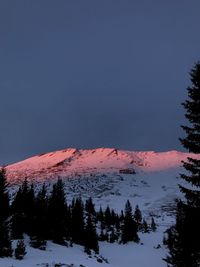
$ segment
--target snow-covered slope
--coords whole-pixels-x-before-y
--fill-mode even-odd
[[[20,182],[26,178],[32,180],[41,181],[54,179],[60,177],[64,178],[85,176],[90,174],[96,175],[127,172],[131,173],[136,172],[151,172],[169,170],[180,166],[182,160],[186,160],[189,155],[188,153],[173,151],[157,153],[152,151],[146,152],[125,151],[109,148],[100,148],[96,149],[80,150],[73,148],[69,148],[64,150],[38,155],[17,163],[7,166],[8,179],[11,184]]]
[[[162,267],[166,266],[165,262],[161,259],[166,256],[167,252],[164,246],[162,245],[163,233],[174,221],[174,199],[180,195],[177,184],[181,181],[178,180],[179,173],[183,171],[181,160],[187,160],[187,157],[200,158],[200,155],[196,155],[175,151],[157,153],[152,151],[144,152],[125,151],[108,148],[102,148],[86,150],[79,150],[71,148],[59,151],[39,155],[11,165],[7,166],[8,179],[11,186],[10,190],[16,190],[16,184],[21,184],[25,177],[34,182],[36,186],[40,186],[43,181],[46,181],[51,187],[52,183],[56,181],[58,177],[62,177],[65,183],[65,188],[67,201],[71,201],[72,197],[81,196],[84,200],[90,196],[92,196],[97,210],[101,205],[103,209],[108,205],[119,212],[124,208],[125,202],[129,199],[133,207],[138,204],[147,222],[150,222],[150,217],[153,215],[158,226],[157,232],[149,234],[140,234],[141,242],[140,244],[131,243],[126,245],[112,244],[104,242],[100,242],[100,254],[109,261],[107,262],[99,263],[96,258],[90,258],[83,252],[83,248],[76,246],[72,248],[68,248],[56,245],[48,241],[47,251],[41,251],[30,248],[27,240],[27,248],[28,252],[25,258],[22,262],[12,259],[0,259],[0,266],[10,267],[11,266],[21,267],[26,266],[34,267],[55,266],[55,263],[61,263],[60,266],[89,267],[105,266],[112,267],[127,267],[131,266],[140,267]]]
[[[125,201],[129,199],[133,205],[138,204],[143,211],[148,214],[153,212],[154,214],[161,215],[164,211],[169,212],[173,211],[174,199],[180,195],[177,184],[180,182],[177,178],[181,171],[181,161],[187,160],[187,157],[193,157],[200,158],[200,155],[196,155],[175,151],[162,152],[158,153],[151,151],[144,152],[126,151],[109,148],[104,148],[81,150],[70,148],[64,150],[38,155],[12,165],[7,166],[8,181],[12,187],[21,184],[26,178],[40,187],[41,183],[46,182],[51,184],[56,181],[59,176],[65,180],[65,186],[66,194],[68,199],[79,196],[84,198],[93,197],[97,206],[101,206],[105,207],[107,204],[119,211],[124,208]]]

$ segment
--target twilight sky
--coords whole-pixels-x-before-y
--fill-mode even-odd
[[[0,165],[10,163],[38,153],[70,147],[85,148],[102,147],[113,147],[132,150],[152,150],[161,151],[175,149],[182,149],[177,138],[182,134],[179,125],[184,123],[184,111],[180,104],[186,97],[186,88],[189,83],[188,73],[195,62],[200,59],[200,18],[199,14],[200,6],[200,0],[171,0],[167,1],[157,0],[100,0],[58,0],[20,0],[16,1],[0,0],[0,161]]]

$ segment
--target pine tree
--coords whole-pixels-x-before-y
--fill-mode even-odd
[[[33,222],[35,210],[35,196],[34,189],[33,185],[29,186],[27,179],[25,179],[22,185],[17,192],[12,204],[12,217],[11,221],[12,237],[15,239],[21,239],[23,233],[30,235],[32,234],[33,226]]]
[[[32,184],[31,183],[30,188],[28,185],[28,190],[26,195],[24,195],[25,197],[26,202],[24,206],[25,210],[24,209],[25,215],[25,230],[28,235],[33,235],[34,227],[34,223],[35,209],[35,196],[34,185]]]
[[[137,243],[139,242],[139,238],[137,232],[137,227],[136,223],[133,218],[132,209],[131,205],[129,201],[130,200],[128,200],[125,205],[125,210],[124,223],[122,231],[122,243],[126,243],[130,241],[133,241]]]
[[[181,191],[185,196],[185,201],[178,201],[176,213],[176,224],[167,230],[167,236],[165,240],[169,250],[169,254],[165,260],[168,264],[169,267],[195,267],[200,266],[200,248],[199,244],[200,236],[200,194],[200,161],[194,157],[189,157],[187,161],[183,162],[183,166],[185,169],[185,173],[181,174],[181,178],[187,183],[179,185]],[[186,111],[185,116],[189,123],[189,125],[182,127],[186,134],[185,138],[180,139],[183,146],[191,152],[196,154],[200,154],[200,63],[197,63],[191,71],[190,75],[191,79],[191,86],[187,90],[189,99],[184,102],[183,105]]]
[[[96,216],[95,206],[93,202],[91,196],[87,201],[86,199],[85,207],[85,211],[90,214],[94,216]]]
[[[5,168],[1,168],[0,171],[0,221],[4,221],[9,215],[9,195],[7,189],[8,185],[6,179],[6,170]]]
[[[110,208],[111,207],[107,206],[105,212],[104,211],[105,224],[107,228],[111,228],[110,227],[112,223],[112,218]]]
[[[184,101],[183,105],[186,111],[185,118],[190,122],[190,126],[182,126],[182,127],[186,134],[185,138],[181,139],[182,145],[191,152],[198,154],[200,153],[200,63],[197,63],[190,73],[192,85],[188,89],[188,94],[189,100]],[[200,160],[193,158],[189,157],[187,161],[183,163],[183,166],[187,172],[187,174],[181,174],[181,178],[186,181],[191,185],[196,187],[196,190],[180,185],[181,191],[185,194],[186,200],[188,205],[194,207],[200,207]]]
[[[104,222],[104,214],[102,208],[103,207],[100,207],[99,212],[97,214],[97,220],[100,222]]]
[[[142,214],[140,210],[138,205],[136,205],[134,215],[134,219],[137,225],[138,230],[142,229],[141,228],[142,222]]]
[[[64,184],[63,184],[62,180],[59,179],[56,184],[53,185],[53,189],[51,195],[49,199],[48,214],[49,232],[49,236],[55,243],[62,244],[64,243],[64,239],[66,236],[66,230],[67,224],[66,220],[67,208],[65,196]]]
[[[23,238],[23,234],[25,231],[25,226],[23,208],[23,200],[21,186],[18,190],[12,203],[11,210],[12,214],[11,221],[11,234],[13,239],[21,239]]]
[[[77,244],[84,245],[85,237],[84,229],[85,225],[84,220],[84,206],[81,198],[78,198],[73,200],[71,210],[71,222],[70,233],[71,231],[72,242]]]
[[[157,228],[154,218],[152,216],[151,223],[151,229],[154,233],[155,232]]]
[[[9,229],[7,221],[3,221],[5,222],[0,222],[0,257],[11,257],[12,255],[13,250],[12,249],[12,245],[10,236]]]
[[[142,229],[143,233],[149,233],[150,231],[149,227],[145,219],[143,219],[142,225]]]
[[[113,243],[118,240],[118,236],[117,233],[116,233],[114,228],[112,228],[109,239],[110,244],[111,243]]]
[[[32,233],[30,237],[30,245],[35,248],[42,249],[40,250],[45,250],[46,248],[46,240],[48,236],[48,232],[47,227],[48,229],[47,212],[47,201],[48,201],[47,197],[47,193],[45,184],[44,183],[41,189],[38,193],[35,199],[35,212],[34,216]]]
[[[12,256],[12,246],[10,237],[8,221],[9,211],[9,195],[7,189],[8,185],[6,181],[6,171],[3,167],[1,170],[0,168],[0,257],[8,257]]]
[[[16,259],[20,260],[24,259],[24,257],[26,254],[26,247],[23,240],[19,240],[17,243],[17,245],[14,252],[15,256]]]
[[[84,243],[85,251],[89,254],[90,254],[90,250],[94,250],[97,254],[99,252],[98,239],[98,237],[96,231],[96,227],[92,219],[91,214],[89,214],[87,220],[85,230],[85,245]]]

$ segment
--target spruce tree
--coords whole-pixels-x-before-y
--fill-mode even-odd
[[[1,168],[3,169],[0,169],[0,257],[8,257],[12,256],[12,246],[10,236],[8,221],[9,213],[9,195],[7,189],[8,185],[6,179],[6,172],[5,168]]]
[[[138,205],[136,205],[134,215],[134,219],[137,225],[139,231],[141,229],[142,221],[142,214],[140,210]]]
[[[70,229],[72,240],[72,242],[77,244],[84,245],[85,238],[84,230],[85,226],[84,217],[84,206],[81,198],[78,198],[73,200],[71,210],[71,225]]]
[[[154,233],[156,231],[157,227],[157,226],[153,217],[151,219],[151,229]]]
[[[100,222],[104,222],[104,214],[102,208],[103,207],[100,207],[99,212],[97,214],[97,220]]]
[[[59,244],[63,244],[66,236],[66,226],[67,228],[66,218],[67,208],[66,203],[64,186],[63,181],[59,179],[56,184],[53,185],[53,189],[51,193],[51,195],[49,199],[48,214],[49,232],[49,236],[53,241],[54,242]]]
[[[145,233],[149,233],[150,231],[149,227],[145,219],[143,219],[142,226],[142,232]]]
[[[126,243],[130,241],[133,241],[137,243],[139,242],[139,238],[137,232],[137,227],[136,223],[133,218],[132,209],[131,205],[129,201],[130,200],[128,200],[125,205],[125,210],[124,223],[122,231],[122,243]]]
[[[45,250],[46,246],[46,241],[48,234],[47,228],[48,223],[47,218],[47,193],[45,184],[44,183],[41,189],[38,193],[35,199],[35,211],[34,216],[32,233],[30,237],[30,245],[35,248],[42,249],[40,250]]]
[[[91,215],[92,214],[89,214],[87,220],[85,228],[85,252],[89,254],[90,254],[90,250],[94,250],[97,254],[99,252],[98,239],[98,237],[96,231],[96,226],[93,221]]]
[[[8,185],[6,179],[6,170],[5,168],[1,168],[0,171],[0,221],[4,221],[9,215],[9,198],[8,189],[7,191]]]
[[[176,224],[167,230],[167,238],[165,238],[165,242],[167,245],[169,250],[169,254],[165,260],[168,264],[169,267],[195,267],[200,266],[200,245],[199,247],[200,234],[200,160],[194,156],[189,158],[182,164],[186,172],[181,174],[181,179],[185,182],[179,185],[181,191],[185,197],[185,201],[178,201],[176,215]],[[188,99],[183,104],[186,111],[185,116],[188,121],[188,125],[182,127],[185,132],[186,136],[180,140],[184,148],[195,154],[200,154],[200,63],[196,63],[190,73],[191,83],[187,90],[188,94]]]
[[[12,203],[11,210],[12,215],[11,220],[11,234],[13,239],[21,239],[23,238],[23,234],[25,231],[25,226],[23,208],[23,200],[21,186],[18,190]]]
[[[85,207],[85,211],[90,214],[94,216],[96,216],[95,206],[93,202],[91,196],[87,201],[86,199]]]
[[[184,102],[183,105],[186,111],[185,117],[189,121],[190,125],[182,126],[182,127],[186,134],[186,137],[181,139],[180,140],[183,146],[190,152],[198,154],[200,153],[200,63],[197,63],[192,70],[190,74],[191,78],[192,85],[188,89],[188,95],[189,99]],[[183,163],[183,166],[187,172],[181,175],[181,177],[184,181],[188,182],[188,186],[179,185],[181,190],[185,195],[186,199],[188,205],[192,207],[200,207],[200,159],[194,158],[189,157],[188,160]],[[195,189],[189,188],[189,184],[197,188]]]
[[[107,206],[104,214],[105,222],[106,227],[109,229],[112,223],[112,217],[111,213],[110,208],[111,207]]]
[[[21,239],[23,233],[30,235],[32,234],[33,226],[33,222],[35,210],[35,199],[34,188],[32,184],[30,187],[26,178],[16,194],[12,204],[12,220],[11,218],[12,237],[15,239]]]
[[[24,257],[26,254],[26,247],[23,240],[19,240],[17,243],[17,245],[14,252],[15,256],[16,259],[20,260],[24,259]]]

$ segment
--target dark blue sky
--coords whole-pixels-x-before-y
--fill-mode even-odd
[[[188,73],[195,62],[200,59],[200,36],[199,32],[200,18],[199,14],[200,6],[200,1],[176,0],[172,1],[151,0],[132,0],[128,1],[106,0],[96,1],[54,0],[14,1],[0,0],[0,7],[0,160],[0,164],[13,162],[37,153],[70,147],[86,148],[97,147],[114,147],[133,150],[155,150],[160,151],[174,149],[182,149],[177,138],[182,134],[179,125],[184,122],[183,110],[180,104],[186,97],[186,88],[189,83]]]

